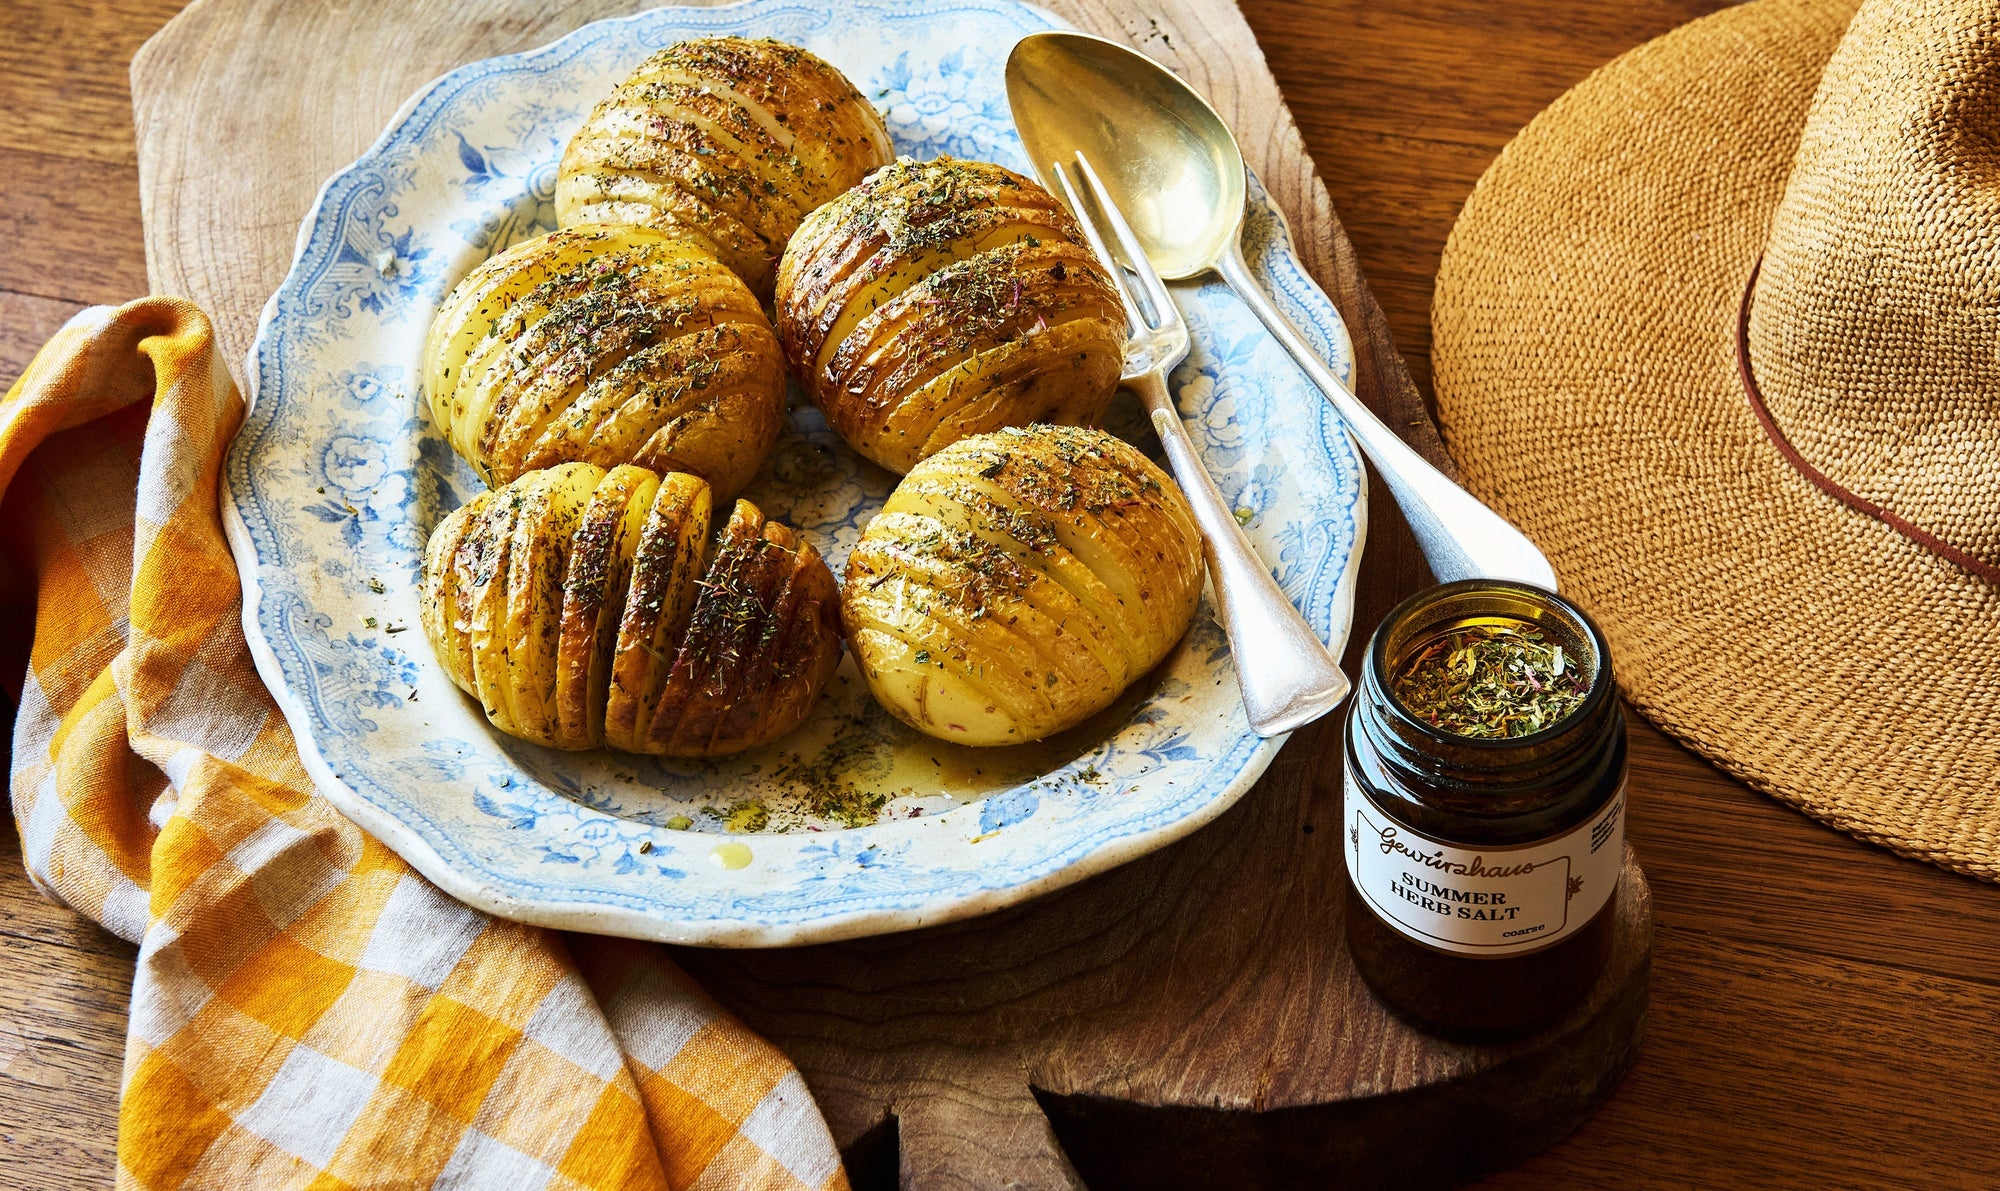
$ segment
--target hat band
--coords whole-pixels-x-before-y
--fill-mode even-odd
[[[2000,585],[2000,567],[1978,558],[1837,483],[1804,458],[1785,435],[1768,410],[1750,364],[1749,331],[1754,289],[1763,264],[1761,252],[1745,286],[1739,310],[1736,340],[1738,370],[1750,406],[1772,444],[1801,475],[1846,506],[1878,520],[1906,538],[1988,582]]]

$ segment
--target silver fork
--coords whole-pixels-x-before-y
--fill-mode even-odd
[[[1082,152],[1077,153],[1075,181],[1062,163],[1052,164],[1058,190],[1118,288],[1126,314],[1128,336],[1122,379],[1139,397],[1164,446],[1173,474],[1187,497],[1203,535],[1219,617],[1229,641],[1250,726],[1263,737],[1285,734],[1318,718],[1344,700],[1351,687],[1338,662],[1284,594],[1254,550],[1199,457],[1168,392],[1165,376],[1190,353],[1190,333],[1174,300]],[[1110,226],[1123,252],[1114,256],[1101,231],[1093,207]],[[1137,295],[1127,280],[1127,269],[1139,284]]]

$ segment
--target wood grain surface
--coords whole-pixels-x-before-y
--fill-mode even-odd
[[[1490,1182],[1495,1186],[1996,1186],[2000,1172],[1992,1122],[2000,1111],[2000,892],[1864,847],[1750,793],[1646,727],[1634,723],[1631,835],[1653,881],[1659,923],[1650,1036],[1632,1076],[1601,1111],[1566,1141]],[[1478,0],[1355,0],[1318,4],[1249,0],[1244,4],[1396,335],[1422,381],[1430,280],[1452,215],[1478,173],[1516,127],[1592,67],[1705,7],[1648,0],[1495,5]],[[177,6],[169,0],[84,4],[18,0],[0,57],[0,222],[11,235],[0,259],[0,373],[12,376],[47,332],[81,303],[125,299],[144,291],[134,153],[123,85],[128,56]],[[21,875],[11,837],[0,859],[0,1187],[108,1187],[130,949],[37,898]],[[902,1120],[904,1132],[952,1129],[952,1105],[926,1120]],[[863,1150],[893,1163],[893,1140],[878,1132]],[[1087,1135],[1087,1112],[1050,1110]],[[289,241],[292,225],[255,231]]]
[[[902,1187],[1207,1187],[1246,1178],[1259,1185],[1303,1185],[1337,1176],[1355,1185],[1442,1185],[1510,1165],[1570,1131],[1623,1076],[1641,1034],[1651,951],[1650,902],[1639,870],[1626,868],[1612,958],[1595,994],[1550,1030],[1504,1046],[1447,1045],[1403,1024],[1366,990],[1340,941],[1345,884],[1338,830],[1339,716],[1300,735],[1240,805],[1191,839],[1111,874],[1001,915],[902,937],[784,951],[679,953],[707,990],[794,1057],[844,1149],[894,1123]],[[406,96],[452,65],[542,43],[605,11],[551,10],[537,0],[480,0],[476,6],[358,0],[337,11],[272,0],[203,0],[145,45],[132,66],[149,274],[155,286],[191,296],[216,317],[226,359],[244,355],[253,323],[290,262],[291,241],[263,233],[302,213],[329,173],[353,159]],[[1441,463],[1445,457],[1251,32],[1232,0],[1051,0],[1056,12],[1083,28],[1140,46],[1202,87],[1234,129],[1247,159],[1291,218],[1306,262],[1356,331],[1358,394]],[[1373,511],[1356,618],[1365,626],[1428,577],[1391,505]],[[230,216],[245,235],[218,238],[215,227]]]

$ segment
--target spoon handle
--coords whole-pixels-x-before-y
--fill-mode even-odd
[[[1394,497],[1439,583],[1471,578],[1512,579],[1555,590],[1557,581],[1549,562],[1525,535],[1426,461],[1383,423],[1328,369],[1288,318],[1276,307],[1251,273],[1238,242],[1231,242],[1217,270],[1329,400]]]
[[[1351,686],[1334,657],[1289,600],[1255,552],[1196,451],[1175,408],[1161,373],[1154,371],[1126,381],[1141,400],[1165,448],[1171,470],[1190,503],[1203,537],[1218,613],[1231,648],[1250,726],[1261,736],[1283,735],[1318,718],[1344,700]]]

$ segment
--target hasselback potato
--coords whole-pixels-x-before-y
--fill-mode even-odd
[[[532,472],[453,511],[437,527],[426,546],[420,595],[424,630],[454,683],[481,702],[491,723],[510,735],[560,749],[605,746],[661,755],[710,757],[772,741],[804,720],[839,661],[837,591],[829,567],[813,548],[741,500],[711,542],[712,491],[695,475],[573,463]]]
[[[994,164],[944,159],[919,164],[903,158],[808,217],[791,240],[780,268],[777,295],[778,331],[794,373],[836,430],[861,454],[897,472],[906,472],[920,459],[967,435],[1036,421],[1088,425],[1099,420],[1118,383],[1126,332],[1119,297],[1067,211],[1040,185]]]
[[[698,239],[732,269],[761,297],[770,297],[774,268],[789,236],[807,213],[851,187],[891,158],[890,138],[879,114],[837,69],[803,49],[776,41],[717,37],[680,42],[652,56],[600,103],[568,144],[559,171],[555,202],[561,227],[587,223],[648,223]]]
[[[970,745],[998,745],[1036,740],[1087,719],[1160,661],[1192,624],[1205,575],[1200,536],[1185,498],[1167,475],[1132,447],[1104,432],[1078,427],[1034,426],[967,438],[919,463],[901,482],[850,554],[842,597],[846,637],[876,698],[898,718],[929,735]]]
[[[572,461],[611,467],[624,463],[699,474],[728,499],[747,485],[775,440],[783,417],[785,376],[779,347],[759,304],[738,278],[698,246],[643,227],[591,227],[552,233],[515,246],[482,264],[452,289],[432,322],[425,349],[425,389],[434,423],[489,484],[504,484],[529,471]]]

